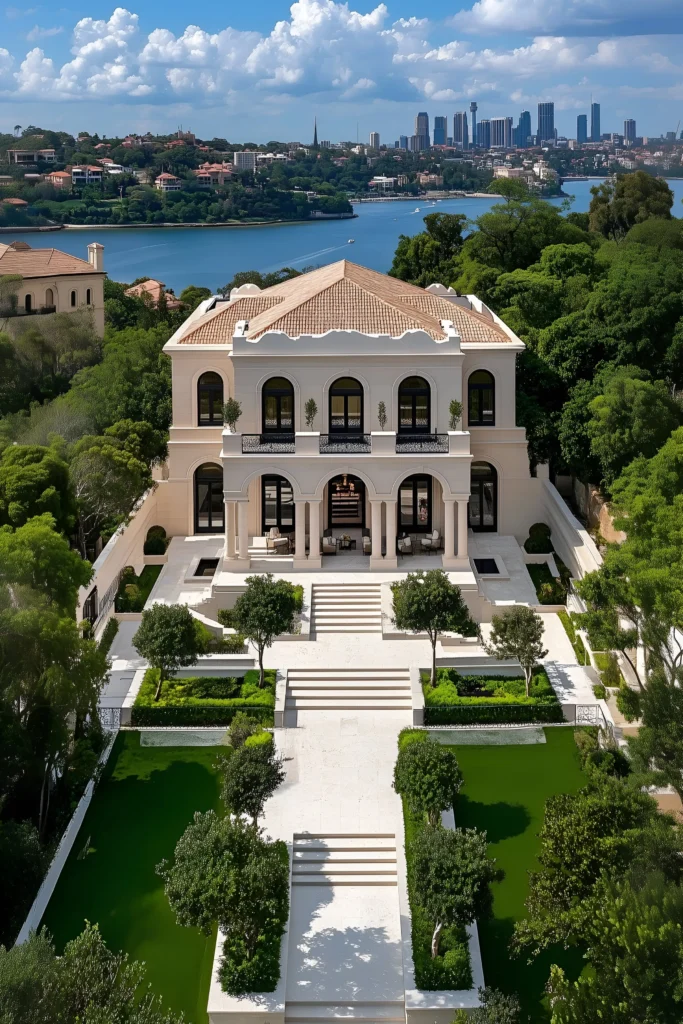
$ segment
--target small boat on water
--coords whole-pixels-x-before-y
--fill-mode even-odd
[[[421,212],[421,209],[418,207],[417,207],[414,212],[417,213]]]
[[[348,240],[348,244],[354,244],[355,240],[356,239],[350,238]]]

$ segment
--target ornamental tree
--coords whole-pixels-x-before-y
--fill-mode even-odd
[[[542,646],[542,639],[544,628],[541,618],[526,606],[514,606],[503,614],[492,616],[492,627],[489,641],[483,644],[485,651],[500,660],[514,658],[518,660],[524,672],[526,693],[529,697],[533,670],[538,661],[548,653]]]
[[[158,679],[155,694],[155,702],[159,699],[164,680],[180,668],[193,664],[204,649],[204,642],[197,623],[186,605],[166,605],[155,603],[150,609],[143,611],[141,624],[133,639],[133,644],[139,654],[149,662],[158,672]]]
[[[255,645],[258,651],[259,667],[259,686],[263,688],[265,679],[263,661],[264,650],[271,645],[276,637],[292,630],[297,601],[293,584],[281,579],[275,580],[272,573],[246,577],[247,590],[238,598],[234,608],[234,621],[238,632]]]
[[[456,1012],[453,1024],[520,1024],[521,1009],[518,998],[514,995],[509,995],[490,987],[479,989],[480,1006],[470,1012],[461,1009]]]
[[[490,883],[500,876],[493,859],[488,858],[486,834],[475,829],[449,829],[427,825],[416,836],[411,845],[414,877],[414,890],[416,901],[431,921],[433,928],[431,951],[432,958],[438,956],[443,927],[468,924],[490,911],[491,902]]]
[[[436,743],[412,743],[400,750],[394,770],[394,789],[401,796],[405,798],[412,813],[420,815],[426,814],[431,825],[436,826],[441,822],[441,812],[453,805],[454,799],[463,783],[463,778],[454,750]]]
[[[431,685],[436,687],[436,645],[440,632],[452,631],[468,636],[477,636],[478,627],[471,617],[458,586],[450,582],[446,573],[440,569],[408,573],[407,578],[391,585],[393,600],[394,623],[397,628],[415,633],[426,632],[431,642],[432,652]]]
[[[227,808],[235,815],[249,815],[255,827],[266,802],[285,779],[282,758],[276,755],[272,742],[254,746],[242,745],[233,753],[220,759],[219,766],[222,777],[222,798]]]
[[[661,786],[671,786],[683,801],[683,690],[680,685],[670,685],[661,671],[652,675],[645,690],[639,693],[630,692],[636,699],[631,715],[642,718],[637,735],[628,739],[633,771],[642,777],[643,784]],[[620,707],[625,706],[622,700]]]

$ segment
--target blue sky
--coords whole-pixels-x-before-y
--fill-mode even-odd
[[[0,9],[0,131],[31,123],[77,132],[172,131],[181,124],[203,136],[255,141],[310,139],[314,114],[318,117],[320,138],[366,138],[377,129],[385,142],[410,133],[417,110],[450,116],[476,99],[480,118],[531,111],[534,131],[539,100],[554,99],[559,133],[575,135],[576,113],[586,112],[592,96],[602,104],[602,131],[621,131],[625,117],[636,117],[638,134],[655,135],[674,129],[683,111],[683,0],[518,0],[431,1],[301,0],[291,5],[280,0],[260,0],[252,4],[206,0],[197,7],[171,0],[162,5],[132,0],[126,8],[96,0],[85,7],[23,6],[16,2]]]

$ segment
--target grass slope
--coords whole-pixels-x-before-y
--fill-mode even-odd
[[[147,963],[147,980],[174,1010],[183,1011],[190,1024],[204,1024],[215,937],[206,938],[197,929],[178,927],[164,895],[162,883],[153,870],[162,858],[171,856],[176,843],[195,811],[220,808],[218,781],[212,766],[218,752],[216,748],[142,748],[137,733],[119,734],[105,772],[43,919],[59,949],[82,930],[85,919],[99,924],[107,944]]]
[[[539,849],[538,834],[542,824],[545,801],[551,794],[577,791],[585,782],[571,728],[550,728],[545,730],[547,744],[523,746],[457,746],[457,755],[465,780],[455,806],[456,824],[461,827],[474,827],[487,831],[490,853],[505,872],[504,880],[493,884],[493,918],[478,925],[486,983],[509,992],[518,992],[526,1019],[536,1022],[549,1020],[542,1001],[551,963],[560,963],[575,978],[585,963],[578,952],[554,948],[528,966],[526,955],[512,960],[507,952],[515,921],[525,916],[524,902],[528,894],[528,871],[537,866],[536,857]]]

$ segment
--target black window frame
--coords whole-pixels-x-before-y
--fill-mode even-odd
[[[364,390],[361,382],[349,375],[337,378],[329,388],[328,397],[328,434],[338,436],[358,436],[363,434],[364,420]],[[360,396],[360,427],[349,428],[349,417],[348,398]],[[334,397],[344,397],[344,427],[333,426],[332,402]],[[351,387],[335,388],[342,381],[352,381],[355,387]]]
[[[430,474],[418,473],[405,478],[398,487],[397,529],[399,534],[412,533],[431,533],[433,529],[433,512],[434,502],[433,498],[434,484],[434,479]],[[402,520],[402,514],[401,491],[409,484],[412,488],[412,524],[405,524]],[[427,482],[428,506],[428,518],[426,523],[420,525],[418,517],[418,494],[420,485]]]
[[[270,378],[264,383],[261,393],[261,433],[266,434],[273,434],[292,435],[295,431],[295,398],[293,385],[287,378],[280,376]],[[266,400],[273,397],[277,404],[276,426],[268,426],[266,415]],[[285,396],[291,398],[291,425],[282,427],[282,400]],[[286,381],[287,386],[269,387],[272,381],[281,381]]]
[[[224,383],[222,377],[215,371],[206,371],[199,376],[197,383],[197,422],[199,427],[223,426]],[[202,420],[202,394],[207,395],[209,406],[209,421]],[[218,377],[218,382],[206,382],[208,376]]]
[[[262,533],[266,534],[272,527],[277,527],[282,535],[293,533],[295,529],[296,508],[294,498],[293,486],[287,478],[277,474],[268,474],[261,477],[261,509]],[[276,485],[276,522],[266,523],[266,486],[272,486]],[[291,506],[292,510],[291,523],[284,524],[282,518],[282,491],[283,485],[291,490]]]
[[[495,426],[496,416],[495,378],[491,372],[482,368],[471,372],[468,379],[468,426]],[[491,419],[484,419],[481,412],[483,405],[482,396],[489,391],[491,396]],[[473,378],[478,374],[486,374],[491,382],[473,382]],[[473,394],[478,395],[477,400],[479,415],[473,414]]]
[[[417,375],[408,376],[400,383],[398,391],[398,411],[397,432],[401,435],[422,435],[431,433],[431,389],[429,384],[424,378]],[[416,399],[421,396],[427,396],[427,424],[425,428],[416,424],[417,416]],[[402,425],[401,400],[403,396],[411,397],[412,417],[412,425],[408,427]],[[406,382],[411,380],[419,380],[423,382],[420,387],[407,387]]]
[[[366,510],[367,490],[363,480],[353,474],[341,473],[329,480],[327,486],[327,521],[329,529],[342,529],[347,528],[352,529],[364,529],[366,525]],[[358,502],[360,509],[360,524],[354,519],[345,520],[338,518],[333,522],[334,491],[335,486],[344,481],[345,477],[347,484],[352,484],[358,495]]]
[[[471,463],[470,499],[468,506],[468,528],[476,532],[497,532],[498,528],[498,472],[492,464],[484,460]],[[484,488],[487,483],[493,483],[493,524],[489,525],[484,525]],[[480,514],[478,523],[473,522],[471,497],[475,492],[475,488],[478,493]],[[490,471],[488,477],[482,475],[475,478],[474,473],[475,467],[487,466]]]
[[[216,534],[225,532],[225,505],[223,497],[224,486],[223,481],[223,470],[220,465],[213,463],[204,463],[195,470],[194,477],[193,496],[194,530],[195,534]],[[209,489],[209,527],[199,526],[199,486],[208,485]],[[220,524],[213,521],[213,511],[212,498],[217,491],[221,495],[220,507]],[[217,471],[221,476],[215,475],[210,476],[206,473],[202,474],[208,466]]]

